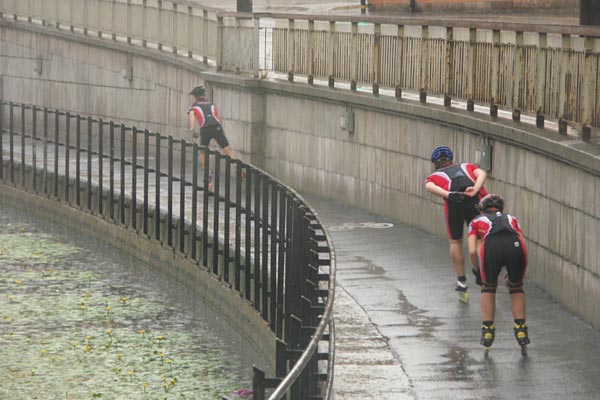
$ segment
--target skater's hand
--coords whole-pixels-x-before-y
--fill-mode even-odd
[[[452,191],[448,193],[448,200],[456,203],[460,203],[464,200],[465,196],[464,194],[465,193]]]
[[[472,187],[467,187],[464,192],[464,196],[465,195],[469,197],[473,197],[479,192],[477,191],[476,191],[475,187],[471,186]]]

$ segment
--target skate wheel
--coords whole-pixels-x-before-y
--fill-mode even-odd
[[[469,303],[469,293],[467,292],[460,292],[458,295],[459,302],[460,301],[464,303],[467,304]]]

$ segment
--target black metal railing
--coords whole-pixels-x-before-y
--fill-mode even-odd
[[[276,338],[275,377],[267,379],[262,371],[255,368],[253,390],[255,399],[281,399],[327,399],[331,390],[333,363],[333,333],[332,312],[335,276],[335,257],[331,240],[313,211],[296,192],[257,168],[194,143],[102,119],[0,100],[0,178],[3,184],[21,188],[92,214],[182,254],[212,274],[227,288],[248,301],[268,325]],[[200,161],[203,157],[207,168],[202,168]]]

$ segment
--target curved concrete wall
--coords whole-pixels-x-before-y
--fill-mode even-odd
[[[4,90],[5,99],[58,106],[112,118],[142,121],[147,118],[151,127],[164,128],[161,132],[176,133],[182,128],[189,98],[184,94],[192,82],[203,79],[210,84],[232,143],[258,165],[295,188],[345,202],[376,213],[392,217],[445,238],[441,202],[423,189],[424,178],[432,171],[429,155],[433,146],[443,144],[453,147],[459,160],[473,160],[478,146],[488,141],[494,145],[494,161],[487,188],[506,197],[508,208],[522,223],[530,252],[529,277],[587,322],[600,330],[600,253],[597,239],[600,233],[600,167],[597,146],[506,120],[501,123],[482,115],[441,107],[374,97],[370,95],[284,82],[260,81],[229,75],[194,72],[194,66],[185,60],[157,52],[118,45],[66,34],[46,38],[32,28],[18,34],[10,23],[2,22],[3,55],[10,48],[12,58],[3,57]],[[104,89],[86,88],[83,95],[74,91],[57,102],[38,88],[51,78],[34,76],[31,55],[41,48],[48,50],[47,56],[66,62],[76,71],[64,77],[81,76],[81,83],[93,78],[83,72],[95,68],[85,56],[75,57],[70,51],[93,53],[100,50],[105,58],[114,59],[109,80],[119,81],[119,63],[127,53],[144,68],[134,68],[134,74],[140,81],[165,80],[170,98],[144,101],[149,109],[141,109],[134,100],[140,98],[138,89],[112,88],[110,98],[104,102],[88,100],[85,111],[79,109],[79,98],[100,96]],[[350,134],[340,128],[340,116],[350,110],[355,114],[355,131]],[[121,91],[130,100],[115,107],[109,104],[118,100]],[[48,46],[34,47],[35,40],[47,41]],[[145,95],[160,98],[154,91],[147,91]]]

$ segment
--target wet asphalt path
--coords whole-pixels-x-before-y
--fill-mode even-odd
[[[454,274],[449,262],[447,242],[426,233],[336,202],[305,195],[306,200],[314,207],[322,221],[329,226],[336,250],[337,260],[337,281],[342,307],[336,311],[338,346],[335,384],[336,399],[383,398],[434,399],[600,399],[600,334],[575,317],[531,282],[526,282],[528,324],[532,341],[527,359],[522,357],[512,331],[509,297],[506,289],[500,288],[497,297],[497,337],[489,357],[485,358],[479,343],[480,327],[479,293],[473,283],[472,275],[468,276],[471,292],[471,302],[467,305],[460,303],[453,290]],[[357,343],[366,338],[353,329],[363,324],[347,316],[362,312],[393,357],[383,363],[369,359],[372,334],[367,345]],[[361,223],[389,224],[393,227],[347,227]],[[398,395],[386,396],[385,392],[393,391]],[[385,363],[387,372],[379,369]]]

